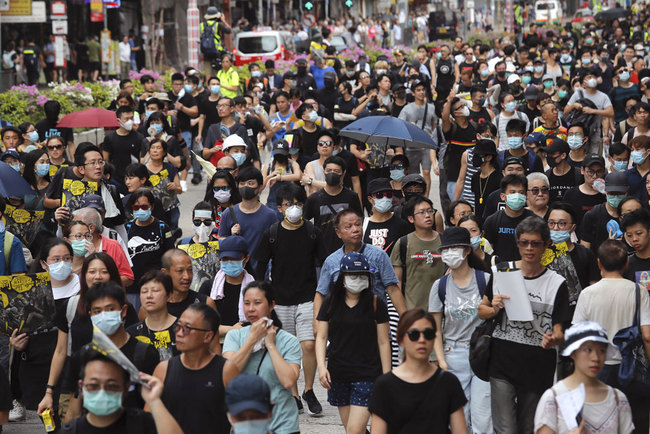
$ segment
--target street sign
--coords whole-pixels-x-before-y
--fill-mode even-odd
[[[52,34],[55,35],[67,35],[68,33],[68,21],[66,20],[53,20],[52,23]]]
[[[3,15],[14,15],[27,16],[32,15],[32,0],[8,0],[7,2],[8,6],[6,10],[5,9],[1,10]],[[4,19],[3,22],[7,22]]]
[[[51,14],[55,16],[65,16],[67,12],[66,9],[66,4],[64,1],[58,0],[57,1],[53,1],[51,5]]]
[[[61,35],[57,35],[53,37],[54,51],[55,57],[54,66],[58,68],[66,68],[66,50],[67,48],[66,37]]]
[[[0,0],[0,12],[6,12],[10,10],[10,4],[9,0]]]
[[[311,1],[307,1],[304,5],[305,9],[310,10],[314,7],[314,5]]]
[[[303,25],[307,27],[312,27],[316,24],[316,19],[315,15],[310,13],[306,13],[303,17],[302,22]],[[307,7],[307,4],[305,4],[305,7]],[[310,6],[313,7],[313,6],[314,5]]]
[[[47,9],[45,1],[34,1],[31,4],[30,13],[26,15],[17,15],[2,13],[2,23],[45,23],[47,20]],[[15,0],[10,0],[10,4],[12,5],[12,11]]]

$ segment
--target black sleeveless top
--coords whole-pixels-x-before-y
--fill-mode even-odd
[[[225,388],[223,384],[223,370],[226,359],[216,354],[210,363],[200,370],[187,369],[182,363],[179,355],[169,359],[162,397],[162,401],[185,433],[207,433],[226,434],[230,432],[230,425],[227,419],[225,401],[224,402]]]
[[[452,130],[445,135],[448,139],[447,157],[447,165],[446,169],[449,182],[455,182],[458,177],[460,169],[462,153],[466,150],[473,147],[476,142],[476,133],[474,128],[468,121],[468,127],[462,128],[456,124],[452,126]]]
[[[178,318],[182,315],[183,311],[192,304],[196,303],[205,304],[207,299],[207,295],[190,290],[188,295],[185,300],[177,303],[167,302],[168,313]]]

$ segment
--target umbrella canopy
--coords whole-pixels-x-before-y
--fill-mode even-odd
[[[354,121],[339,132],[341,136],[348,137],[362,142],[404,147],[419,148],[429,148],[438,149],[436,143],[432,140],[431,136],[419,127],[403,120],[390,116],[370,116]]]
[[[30,194],[36,194],[24,178],[14,169],[9,165],[1,161],[0,162],[0,195],[4,197],[23,197]]]
[[[120,126],[119,122],[114,111],[98,108],[91,108],[86,110],[70,113],[62,118],[57,125],[57,127],[77,128],[84,127],[107,128],[116,128]]]
[[[630,16],[630,11],[622,8],[617,7],[615,8],[611,8],[605,11],[600,12],[595,15],[594,20],[611,20]]]

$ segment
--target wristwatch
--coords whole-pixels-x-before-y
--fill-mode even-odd
[[[307,182],[307,185],[311,186],[313,181],[312,177],[311,179],[310,177]]]

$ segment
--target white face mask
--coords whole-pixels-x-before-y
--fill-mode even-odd
[[[344,285],[347,290],[352,293],[357,294],[368,288],[369,284],[369,278],[364,275],[345,275],[344,278]]]
[[[193,232],[197,235],[199,243],[204,243],[209,241],[210,235],[215,227],[214,221],[210,226],[205,226],[203,223],[198,226],[193,225]]]
[[[132,131],[134,123],[133,119],[128,121],[124,122],[121,123],[123,128],[128,131]]]
[[[465,248],[461,247],[451,247],[453,248],[448,248],[441,251],[441,258],[444,264],[446,265],[451,269],[455,269],[461,266],[465,258],[464,252]]]
[[[218,190],[213,193],[215,199],[221,203],[225,203],[229,201],[231,197],[231,193],[230,190],[225,191],[223,190]]]
[[[289,222],[294,224],[298,223],[301,219],[303,213],[302,208],[296,205],[293,205],[287,209],[285,213],[285,216]]]

